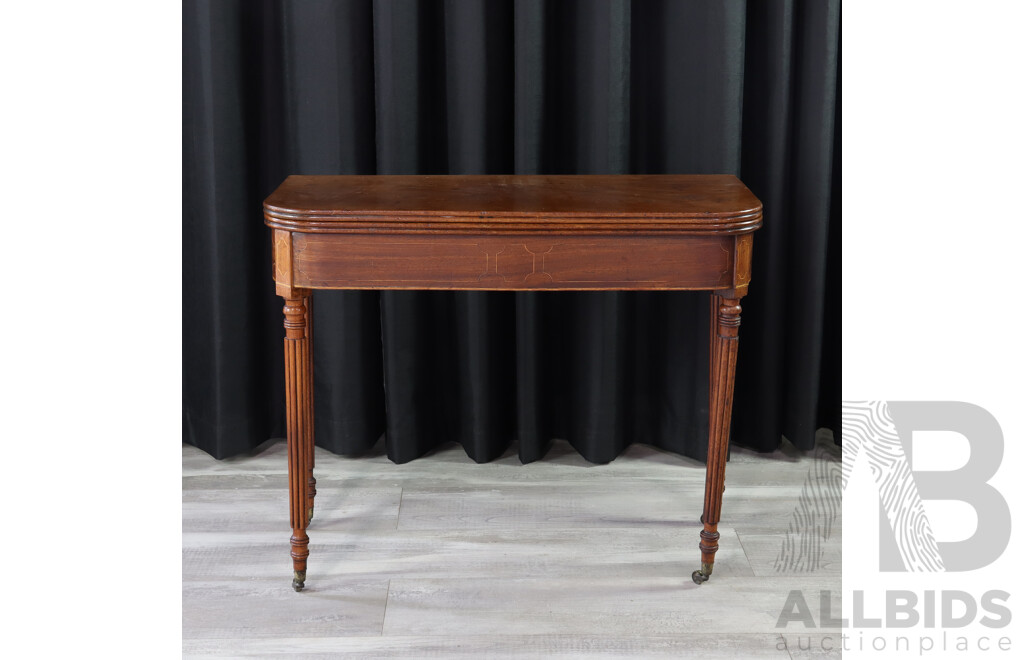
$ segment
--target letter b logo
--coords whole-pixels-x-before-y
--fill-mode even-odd
[[[1010,538],[1011,516],[1006,500],[988,482],[998,469],[1003,455],[1003,434],[995,418],[980,406],[962,402],[843,402],[843,472],[844,488],[859,454],[866,457],[880,494],[880,571],[966,571],[981,568],[995,561],[1007,547]],[[912,434],[916,431],[951,431],[962,435],[968,441],[970,452],[967,464],[950,471],[912,471]],[[977,530],[970,538],[955,542],[936,542],[923,505],[924,500],[951,500],[965,502],[975,510],[978,521]]]

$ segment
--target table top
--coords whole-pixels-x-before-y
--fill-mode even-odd
[[[300,176],[290,176],[263,203],[267,224],[276,228],[315,232],[393,230],[401,227],[428,226],[437,229],[502,225],[506,229],[549,228],[553,229],[650,230],[680,230],[689,232],[744,233],[757,229],[761,225],[762,203],[733,175],[377,175]]]

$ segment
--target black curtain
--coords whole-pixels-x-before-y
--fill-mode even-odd
[[[811,448],[818,427],[834,427],[838,416],[839,344],[839,5],[838,1],[563,0],[319,0],[271,1],[185,0],[183,21],[183,301],[183,437],[218,458],[238,454],[283,433],[282,301],[273,294],[268,230],[263,226],[261,202],[288,174],[509,173],[734,173],[765,203],[765,226],[754,235],[754,280],[744,303],[732,441],[766,452],[777,447],[783,434],[799,448]],[[340,454],[359,454],[385,434],[388,455],[397,463],[414,459],[445,441],[458,441],[475,461],[494,460],[516,440],[523,462],[542,458],[552,438],[566,438],[590,462],[609,462],[633,441],[704,459],[707,432],[708,298],[702,293],[319,292],[314,295],[316,443]]]

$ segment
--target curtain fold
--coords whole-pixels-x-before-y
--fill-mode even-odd
[[[811,448],[817,427],[834,425],[839,375],[838,307],[839,279],[839,3],[646,0],[316,0],[261,2],[186,0],[183,16],[184,297],[183,438],[219,458],[237,454],[283,432],[282,301],[274,296],[267,229],[262,225],[261,202],[288,174],[517,173],[737,173],[765,205],[765,226],[755,234],[753,287],[744,301],[732,441],[766,452],[777,447],[783,434],[800,448]],[[387,454],[396,463],[412,460],[447,440],[459,442],[474,461],[492,461],[516,442],[523,462],[541,459],[553,438],[565,438],[592,463],[612,461],[630,442],[644,442],[702,460],[706,456],[708,294],[681,292],[315,292],[313,305],[317,444],[339,454],[359,454],[385,435]]]

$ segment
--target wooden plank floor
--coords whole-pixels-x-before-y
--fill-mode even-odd
[[[776,622],[791,590],[802,590],[816,615],[820,591],[831,591],[833,616],[840,617],[842,521],[821,541],[822,561],[811,571],[778,573],[774,567],[801,492],[816,477],[814,452],[802,454],[787,446],[769,455],[733,448],[727,474],[719,551],[712,580],[698,588],[689,575],[699,564],[698,538],[705,466],[645,445],[633,445],[610,465],[589,465],[566,443],[557,441],[545,460],[522,466],[512,447],[501,460],[478,466],[454,443],[403,466],[390,463],[379,447],[365,458],[344,458],[316,449],[317,496],[306,591],[291,590],[285,443],[266,443],[250,456],[218,461],[198,449],[183,445],[183,641],[185,657],[284,655],[294,657],[436,658],[587,657],[614,658],[791,658],[840,655],[821,650],[820,637],[831,636],[839,647],[838,630],[776,629]],[[829,435],[821,434],[821,449],[837,455]]]

